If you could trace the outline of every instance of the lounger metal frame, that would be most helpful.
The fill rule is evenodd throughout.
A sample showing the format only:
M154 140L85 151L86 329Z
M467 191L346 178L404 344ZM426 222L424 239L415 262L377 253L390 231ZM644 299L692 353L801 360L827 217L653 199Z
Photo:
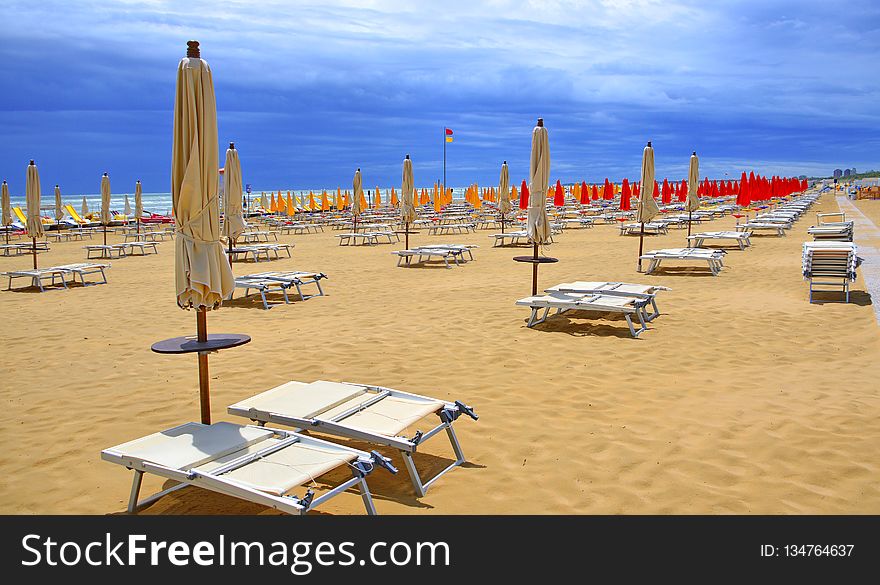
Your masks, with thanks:
M358 486L367 514L376 515L376 510L365 478L378 462L377 455L279 429L268 429L283 440L255 452L243 455L211 471L181 470L153 463L115 451L111 448L101 452L102 459L119 464L134 471L134 475L127 510L131 514L166 495L190 485L270 507L292 514L303 514L352 487ZM316 498L274 495L251 488L236 481L225 478L221 475L296 443L317 444L357 452L358 458L351 466L353 477ZM175 486L156 493L142 500L138 500L144 473L149 473L180 482Z
M377 394L372 400L337 415L330 420L321 419L319 415L313 418L301 418L278 413L259 410L255 408L245 409L231 406L226 409L229 414L248 418L261 426L269 423L292 427L299 431L312 430L394 448L399 451L403 459L416 493L420 497L424 496L429 488L442 476L453 469L463 464L466 460L452 423L463 413L477 421L478 417L471 408L459 401L453 402L444 401L380 386L342 382L349 385L366 389ZM435 413L440 417L441 423L429 431L424 433L417 431L413 438L398 436L393 437L352 427L345 424L344 419L387 397L395 397L442 402L444 406ZM420 445L443 430L445 430L456 457L455 461L428 480L422 480L413 460L412 455Z

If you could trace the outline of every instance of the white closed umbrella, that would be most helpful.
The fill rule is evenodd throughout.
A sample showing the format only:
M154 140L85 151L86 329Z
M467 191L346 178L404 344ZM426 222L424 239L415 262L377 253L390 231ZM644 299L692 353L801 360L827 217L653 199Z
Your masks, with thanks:
M55 216L56 222L60 222L64 218L64 214L62 201L60 189L60 186L56 184L54 192L55 198Z
M201 58L197 41L188 41L187 55L178 65L174 109L172 163L171 175L172 201L176 226L175 251L175 289L177 305L184 309L194 308L197 312L197 344L201 347L208 346L206 311L220 308L223 299L228 297L234 288L234 276L227 256L220 241L219 194L219 158L216 104L212 74L208 63ZM201 418L204 424L210 424L210 400L207 350L198 352ZM216 349L233 345L217 342Z
M543 125L543 119L539 119L537 126L533 129L530 162L530 179L529 183L530 193L527 230L530 241L536 246L545 244L550 241L551 233L546 208L546 196L548 189L550 166L549 138L547 130Z
M139 234L139 228L140 220L143 214L142 193L142 186L139 180L136 182L135 195L135 207L136 229Z
M100 220L103 226L103 242L106 246L107 227L110 222L110 211L111 195L110 180L108 175L105 171L101 179L101 201Z
M402 181L401 194L402 192L401 218L404 224L405 238L405 245L408 250L408 245L409 225L415 221L416 217L416 212L414 204L414 182L412 161L407 153L403 162Z
M10 226L12 222L11 204L7 182L4 180L0 186L0 208L2 208L2 225L4 226L6 235L6 243L9 244L9 238Z
M643 152L640 181L640 195L636 219L641 225L640 229L639 252L638 271L641 272L641 258L643 251L644 223L649 222L660 213L659 208L653 197L653 191L655 179L654 152L650 140Z
M511 211L511 204L509 196L509 169L506 161L504 161L501 167L501 172L499 182L499 191L498 196L499 210L501 215L502 233L504 233L505 216Z
M234 143L230 143L226 153L224 176L225 185L223 206L224 216L222 235L228 238L230 251L232 248L235 240L245 231L246 225L243 215L242 200L242 189L243 181L239 156Z
M362 200L364 199L363 194L363 183L361 171L358 167L355 173L353 180L353 195L351 211L353 218L353 231L357 232L357 221L358 217L363 211Z
M699 160L694 150L690 158L688 178L688 190L686 208L689 213L688 228L688 236L691 236L691 221L692 213L700 208L700 202L698 194L699 172Z
M44 233L40 209L41 190L39 174L36 165L32 159L27 167L26 180L27 226L28 235L32 238L33 246L33 268L37 270L37 253L36 240L43 237Z

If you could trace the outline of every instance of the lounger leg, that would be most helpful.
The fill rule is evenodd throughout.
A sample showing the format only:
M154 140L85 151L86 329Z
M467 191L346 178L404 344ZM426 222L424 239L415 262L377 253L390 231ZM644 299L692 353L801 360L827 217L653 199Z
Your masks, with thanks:
M366 511L367 515L378 515L369 489L365 477L361 476L357 470L353 470L353 474L357 477L360 476L359 487Z
M267 301L265 292L265 288L261 288L260 291L261 296L264 307L265 310L269 310L270 308Z
M630 315L626 314L624 316L630 331L633 338L636 338L638 335L634 328Z
M417 495L417 496L422 497L427 493L422 483L417 470L412 459L411 453L402 451L401 453L406 467Z
M133 515L136 511L138 506L137 507L138 498L142 482L144 471L134 470L134 476L130 494L130 498L128 506L128 513Z
M282 293L284 298L285 304L289 304L290 303L288 295L287 290L290 287L286 287L282 285L281 288ZM299 290L299 285L297 285L297 290L302 298L302 294Z

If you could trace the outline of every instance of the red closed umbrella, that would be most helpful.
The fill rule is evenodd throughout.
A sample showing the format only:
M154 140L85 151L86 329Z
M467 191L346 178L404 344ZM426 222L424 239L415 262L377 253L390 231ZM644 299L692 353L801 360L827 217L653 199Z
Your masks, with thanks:
M564 190L559 179L555 185L554 202L554 206L561 207L565 205L565 201Z
M613 200L614 196L613 187L609 180L606 178L604 183L603 192L603 200Z
M660 194L659 191L659 185L657 181L655 179L654 183L652 196L654 199L658 198Z
M668 179L664 178L662 185L661 196L661 202L664 204L670 204L672 200L672 195L669 184Z
M523 180L521 185L519 207L520 210L528 210L529 192L527 184L525 180Z
M750 204L751 200L749 194L749 187L745 171L743 171L740 182L738 195L736 200L736 204L742 207L746 207Z
M599 194L598 190L597 185L593 184L592 187L591 192L591 196L592 200L598 200L599 198Z
M687 185L686 180L683 179L680 184L678 188L678 194L677 192L679 202L685 202L687 199Z
M580 203L585 205L590 203L590 193L587 185L584 180L581 185Z
M622 183L620 203L620 210L627 211L631 209L630 199L631 195L630 187L628 181L628 179L624 178Z

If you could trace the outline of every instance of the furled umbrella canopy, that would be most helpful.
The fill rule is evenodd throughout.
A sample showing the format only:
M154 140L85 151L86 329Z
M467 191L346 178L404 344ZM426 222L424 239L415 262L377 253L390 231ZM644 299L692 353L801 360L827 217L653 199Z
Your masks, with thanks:
M142 217L143 213L142 190L142 186L139 180L136 182L135 193L135 216L138 220Z
M178 67L174 108L172 167L172 201L176 223L175 254L175 279L177 303L182 308L216 309L233 290L234 278L229 262L220 242L219 209L219 160L216 106L212 76L208 63L199 57L196 48L191 44L187 56L181 60Z
M128 194L125 194L124 205L124 214L127 216L131 216L132 212L128 196Z
M359 216L363 211L363 206L364 200L362 176L360 169L357 169L353 178L353 195L351 205L351 212L353 216Z
M110 214L111 195L110 180L108 175L105 171L101 179L101 201L100 220L103 226L109 225L111 219Z
M520 192L519 207L520 210L524 210L528 209L530 195L527 183L523 179L521 186Z
M246 224L243 216L242 195L243 180L238 152L232 142L226 152L224 176L225 186L223 200L224 221L221 234L233 242L246 230Z
M690 157L688 177L687 185L688 185L687 200L686 211L691 212L698 210L700 206L700 202L697 191L699 180L699 159L695 152Z
M549 135L545 126L539 125L533 129L530 162L529 189L530 193L528 213L527 232L531 242L542 245L550 240L551 233L545 205L548 188L550 169Z
M622 184L620 201L619 210L627 211L631 209L631 191L629 183L627 178L624 178Z
M60 222L64 217L64 213L63 206L60 189L60 185L56 185L54 193L55 195L55 219Z
M40 213L40 207L41 191L39 174L36 166L32 160L27 168L26 179L27 226L28 236L34 239L42 238L44 235L42 220Z
M590 202L590 192L587 185L584 180L580 186L580 204L584 205L588 205Z
M266 196L265 192L261 192L260 205L264 210L268 210L269 206L269 202Z
M659 214L659 209L657 204L652 195L652 192L655 187L654 172L654 151L649 141L643 152L640 183L641 189L639 201L637 208L636 222L649 222Z
M501 172L500 174L498 198L499 210L502 214L508 214L511 210L511 205L509 195L509 169L506 161L504 161L501 167Z
M11 204L8 186L7 182L4 180L0 186L0 207L2 207L2 226L9 226L12 222Z
M564 190L561 183L561 180L558 179L555 186L554 197L554 206L561 207L565 205L565 199Z
M86 197L83 197L81 208L81 215L84 219L89 212L89 209Z
M414 222L416 218L416 214L413 191L414 187L414 182L412 161L407 154L403 162L401 194L402 198L400 211L401 215L401 220L406 224L410 224Z

